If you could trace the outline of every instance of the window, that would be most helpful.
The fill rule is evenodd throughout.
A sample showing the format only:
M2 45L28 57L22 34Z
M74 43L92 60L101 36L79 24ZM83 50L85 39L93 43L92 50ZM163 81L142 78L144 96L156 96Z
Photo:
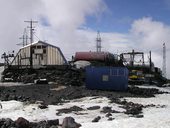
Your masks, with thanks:
M46 49L43 49L43 53L46 54Z
M45 49L47 47L43 45L42 44L42 48Z
M39 45L38 44L37 49L41 49L41 45Z
M102 81L109 81L109 76L107 75L102 75Z

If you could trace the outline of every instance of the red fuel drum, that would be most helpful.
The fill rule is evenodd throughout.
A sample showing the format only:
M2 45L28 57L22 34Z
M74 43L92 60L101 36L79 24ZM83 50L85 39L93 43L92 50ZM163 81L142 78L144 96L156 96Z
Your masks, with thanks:
M107 52L76 52L75 56L74 60L75 58L75 61L81 60L92 61L104 61L108 56L109 58L109 53Z

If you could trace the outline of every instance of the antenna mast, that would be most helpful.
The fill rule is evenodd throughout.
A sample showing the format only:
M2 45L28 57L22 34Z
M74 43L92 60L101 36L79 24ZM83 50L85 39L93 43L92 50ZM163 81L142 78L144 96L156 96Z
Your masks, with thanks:
M30 25L28 28L30 28L30 43L32 44L34 40L33 39L33 33L34 29L33 25L34 23L38 23L38 21L33 21L32 19L29 21L23 21L31 24Z
M164 42L163 45L163 67L162 68L163 76L166 77L166 46Z
M101 52L101 41L100 32L98 30L97 34L96 43L96 50L97 52Z
M30 44L31 42L30 51L30 68L33 68L33 60L32 57L33 59L32 54L32 49L33 37L33 33L34 29L33 25L34 23L38 23L38 21L33 21L32 19L29 21L24 21L24 22L30 23L29 29L30 27Z

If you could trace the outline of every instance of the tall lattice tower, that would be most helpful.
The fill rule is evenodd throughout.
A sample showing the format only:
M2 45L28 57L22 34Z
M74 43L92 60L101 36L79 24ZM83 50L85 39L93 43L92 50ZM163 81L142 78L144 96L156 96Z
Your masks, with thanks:
M96 43L96 50L97 52L101 52L101 41L100 32L98 30L97 34Z
M162 66L164 66L162 68L163 76L166 77L166 46L164 42L163 45L163 62Z

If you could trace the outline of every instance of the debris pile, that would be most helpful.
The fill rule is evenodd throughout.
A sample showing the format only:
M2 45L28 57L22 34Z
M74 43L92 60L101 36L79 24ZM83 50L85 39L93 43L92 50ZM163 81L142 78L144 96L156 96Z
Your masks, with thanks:
M67 113L76 112L84 110L83 109L77 106L75 106L68 108L60 109L56 110L59 112L55 114L60 115L63 113Z
M5 119L5 118L0 119L0 127L3 128L58 128L59 124L59 120L57 119L44 121L36 122L30 122L24 118L23 117L19 117L16 121L14 121L8 118Z
M129 93L142 97L154 97L155 94L159 94L168 93L166 92L162 92L155 88L141 88L133 86L134 87L129 87L128 90Z
M79 86L83 85L83 82L84 78L82 69L78 69L66 68L62 69L62 68L60 69L51 70L49 69L41 69L37 70L33 69L26 69L14 70L6 69L3 73L2 81L5 81L6 78L9 78L13 80L13 82L33 83L34 83L35 80L44 79L45 79L50 82L54 82L61 85L72 86Z
M120 102L122 106L123 104L123 108L126 110L125 114L129 114L134 115L132 116L138 115L142 113L142 108L145 107L141 104L134 103L132 102L128 102L125 100L121 102Z
M60 89L59 90L60 86L58 85L23 85L25 86L20 86L2 87L1 85L0 90L0 100L4 101L15 100L24 102L27 101L34 103L37 101L42 101L47 105L52 104L54 105L66 102L68 102L68 100L71 100L79 98L97 96L102 97L106 97L110 99L112 101L110 102L118 103L119 98L128 97L153 97L155 93L156 94L160 94L165 93L167 92L162 92L157 89L151 88L147 88L129 87L128 91L124 92L112 91L90 90L87 89L83 86L65 86L64 88Z

